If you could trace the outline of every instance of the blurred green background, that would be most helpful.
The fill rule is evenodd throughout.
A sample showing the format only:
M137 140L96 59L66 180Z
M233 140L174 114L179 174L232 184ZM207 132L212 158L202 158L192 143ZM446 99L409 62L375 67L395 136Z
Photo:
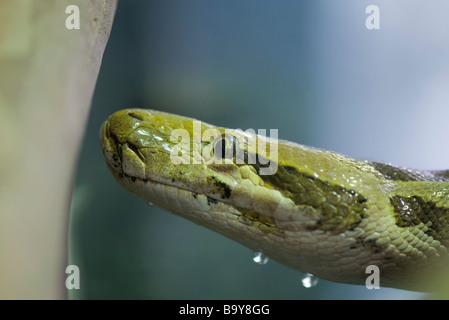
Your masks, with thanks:
M105 53L79 163L72 206L70 230L70 263L80 266L82 289L70 292L70 298L81 299L385 299L421 298L424 294L390 289L368 290L364 287L332 283L322 280L315 288L306 289L301 284L301 274L273 261L263 266L254 263L249 249L195 224L157 208L122 190L108 171L101 152L98 137L100 125L114 111L130 107L152 108L184 115L222 126L243 129L279 129L279 138L336 151L358 158L375 159L409 167L435 169L449 167L447 120L449 116L449 19L449 2L442 0L416 1L312 0L191 0L121 0L119 4L110 40ZM380 30L366 30L366 7L372 3L380 7Z

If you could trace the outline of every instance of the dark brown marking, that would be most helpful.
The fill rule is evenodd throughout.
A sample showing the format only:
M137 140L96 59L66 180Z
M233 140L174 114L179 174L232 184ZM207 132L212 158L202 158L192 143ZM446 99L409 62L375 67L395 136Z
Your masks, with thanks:
M293 202L299 206L308 206L314 208L314 212L318 213L318 219L315 225L309 227L310 230L318 230L330 231L335 234L357 227L366 214L366 205L367 199L353 190L346 189L339 185L333 185L328 182L319 179L302 173L295 168L290 166L279 166L277 172L273 175L264 175L260 176L266 184L265 187L271 187L279 191L286 197L290 198Z
M230 197L231 195L231 190L229 186L225 183L220 181L214 176L213 176L209 178L208 177L209 183L213 184L220 189L221 198L224 199L226 199Z
M449 170L440 170L438 171L432 171L432 173L435 177L440 178L443 180L448 181L449 179Z
M275 224L274 218L264 216L252 210L249 210L241 207L237 207L238 211L242 213L242 215L238 217L239 222L245 225L250 226L257 228L265 233L269 233L274 234L281 236L284 234L283 230L278 228Z
M436 181L447 180L449 177L449 170L443 171L419 171L405 168L401 168L388 164L376 162L369 162L371 166L372 166L386 178L386 179L394 181Z
M208 205L213 204L217 204L218 202L217 200L209 197L207 197L207 201Z
M397 226L403 228L417 226L422 223L428 227L428 229L425 233L430 236L439 241L445 246L449 246L449 209L447 208L438 207L433 201L426 201L421 197L417 196L407 197L395 196L389 200L393 207L395 215L394 216Z

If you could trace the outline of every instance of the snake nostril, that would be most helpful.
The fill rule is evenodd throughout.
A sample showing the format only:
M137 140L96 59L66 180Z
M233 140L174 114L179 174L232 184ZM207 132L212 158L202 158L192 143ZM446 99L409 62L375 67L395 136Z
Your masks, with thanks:
M131 117L136 119L140 121L143 121L144 120L143 115L140 114L132 111L131 111L127 114Z

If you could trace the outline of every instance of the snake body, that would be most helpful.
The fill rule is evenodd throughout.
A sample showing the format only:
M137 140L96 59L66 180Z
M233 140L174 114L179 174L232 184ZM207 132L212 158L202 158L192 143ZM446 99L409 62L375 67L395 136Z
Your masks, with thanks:
M115 113L103 124L100 135L103 152L108 166L119 184L145 200L235 240L255 251L261 251L267 256L291 267L327 280L353 284L365 284L367 266L374 265L380 269L380 285L413 290L425 290L430 276L446 268L448 256L449 234L449 171L422 171L405 169L378 162L358 160L332 152L235 130L229 130L203 123L195 130L194 119L152 110L138 109L125 109ZM245 155L246 162L238 164L235 158L221 156L223 162L211 161L218 142L224 151L229 146ZM174 134L176 129L183 129L192 136L197 129L203 135L209 128L219 135L213 139L192 139L184 141ZM172 154L181 143L184 147L184 162L174 163ZM260 174L268 162L276 166L271 174ZM256 140L267 144L267 149L275 152L260 153ZM212 157L205 159L205 154Z

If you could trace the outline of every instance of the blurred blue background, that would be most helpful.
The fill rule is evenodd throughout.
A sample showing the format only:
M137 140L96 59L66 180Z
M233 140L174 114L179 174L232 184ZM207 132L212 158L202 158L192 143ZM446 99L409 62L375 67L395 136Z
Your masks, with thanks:
M415 1L311 0L225 0L127 0L120 1L109 43L105 53L79 163L71 214L70 235L70 263L79 265L81 273L81 289L70 293L71 298L94 299L386 299L421 298L424 294L390 289L368 290L364 287L332 283L321 280L316 287L308 289L301 286L301 274L273 261L263 266L254 263L249 249L197 225L155 207L149 207L145 202L121 189L105 166L98 139L100 125L112 112L129 107L152 108L180 114L225 127L248 129L279 129L279 138L332 150L358 158L374 159L415 168L437 169L449 167L448 133L447 128L449 92L449 2L442 0ZM365 8L372 3L380 8L380 30L367 30Z

